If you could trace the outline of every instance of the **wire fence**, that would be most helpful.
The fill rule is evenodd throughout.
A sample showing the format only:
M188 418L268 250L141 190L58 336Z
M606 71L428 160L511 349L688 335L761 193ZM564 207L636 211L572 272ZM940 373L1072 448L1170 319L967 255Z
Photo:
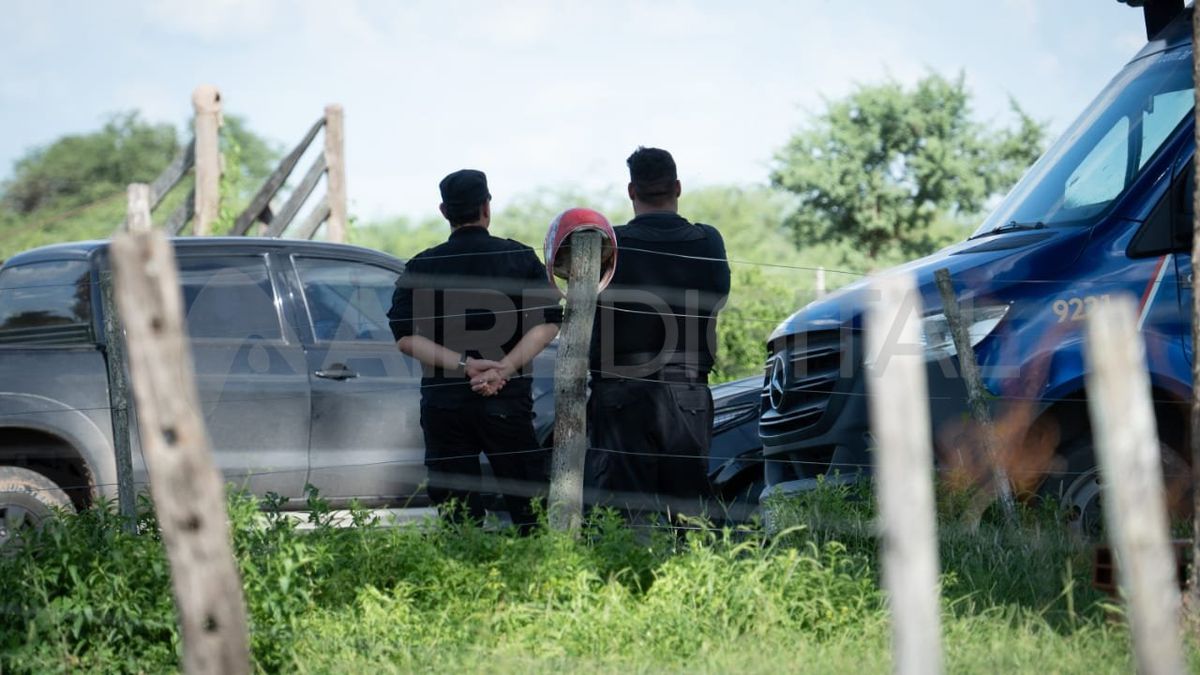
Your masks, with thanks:
M405 390L416 393L444 387L467 387L467 382L423 382L415 368L402 373L390 373L389 377L407 381L386 383L375 386L358 386L345 396L359 397ZM820 271L859 277L865 276L863 272L728 258L724 259L680 254L633 247L624 247L617 250L659 255L669 258L814 272ZM999 392L992 397L997 404L1049 404L1082 401L1078 396L1054 397L1029 393ZM109 404L84 407L59 406L19 411L0 411L0 419L77 412L107 412L113 409ZM202 397L201 403L208 405L309 398L311 394L306 391L293 394L272 394L241 397L222 393L215 397ZM1065 287L1129 284L1129 279L1124 276L1118 278L1084 280L1064 279L1013 279L1002 282L1016 284L1057 284ZM614 312L684 319L712 319L714 313L677 311L643 310L627 306L609 306ZM78 291L90 288L91 279L83 281L5 286L0 276L0 303L4 293L68 286ZM807 387L806 393L816 396L867 397L868 393L835 385ZM609 379L661 383L658 378L638 376L601 367L592 370L593 376ZM781 318L740 315L720 315L727 324L777 324ZM742 456L737 461L755 463L770 461L796 465L828 466L830 462ZM509 309L488 309L491 314L513 314L558 308L559 303L547 303ZM511 251L425 255L422 259L510 255ZM432 321L475 316L477 312L465 311L424 316L419 319ZM1142 333L1167 340L1184 339L1184 333L1172 334L1143 325ZM367 464L348 464L337 467L322 467L317 470L334 470L338 468L362 468L412 462L397 460ZM310 469L289 469L277 471L256 471L237 475L240 479L281 473L294 473ZM590 452L608 452L649 456L654 454L591 447ZM114 487L108 484L64 486L67 490ZM957 401L962 397L932 394L929 399L936 401ZM1177 404L1187 402L1180 398L1155 398L1154 403ZM543 452L543 448L513 450L508 454ZM843 467L867 470L870 464L838 464ZM707 456L671 455L675 458L709 460ZM1088 472L1055 472L1059 475L1082 475ZM522 374L510 379L533 379L530 374ZM0 345L0 355L6 349L20 344ZM92 206L113 199L116 195L87 206Z
M403 391L409 391L419 395L421 390L434 390L446 388L469 389L469 381L422 383L420 375L411 377L409 382L366 387L360 386L341 395L348 397L359 397ZM283 394L250 394L243 396L224 394L214 397L200 397L199 402L206 405L310 399L311 394L307 391ZM1081 403L1085 400L1080 396L1041 396L1034 394L1009 394L992 395L992 400L997 403L1040 403L1048 405L1060 403ZM64 414L74 412L108 412L114 409L111 405L83 406L77 407L65 406L0 412L0 418L36 415ZM866 392L839 388L812 387L804 390L812 395L846 397L856 399L865 399L870 395ZM608 380L621 380L659 384L664 384L664 380L623 374L614 371L594 370ZM965 397L945 394L930 394L927 400L942 402L965 402ZM1167 405L1188 404L1188 399L1152 397L1151 402ZM549 379L549 375L540 379L529 375L517 375L508 380L522 380ZM0 392L0 402L7 392Z
M674 259L704 262L713 262L764 268L772 268L795 271L820 272L863 278L870 276L872 272L831 267L782 263L731 258L718 258L618 245L615 249L618 255L622 252L634 252ZM1002 283L1057 284L1109 284L1129 280L1117 278L1079 279L1065 276L1061 278L1023 278L1015 277L1002 279ZM418 257L422 260L441 260L522 255L521 251L501 250L499 251L481 251L446 254L423 254ZM275 246L286 247L290 241L286 239L274 239ZM125 195L122 193L99 200L96 204L103 203ZM1145 258L1144 260L1149 266L1156 258ZM400 262L405 262L406 259L393 256ZM1172 257L1171 253L1159 257Z
M402 466L407 467L425 466L426 459L416 461L411 458L352 463L341 463L311 467L307 466L287 469L226 470L226 479L233 484L250 479L301 473L308 475L331 472ZM729 457L728 461L751 464L775 463L773 464L870 471L874 465L868 462L828 461L793 459L789 457L767 457L751 452L746 454ZM652 458L663 460L690 460L711 461L712 455L629 450L588 446L588 452ZM456 455L437 455L435 461L442 462L483 457L488 458L549 453L553 448L546 446L531 448L489 452L481 451ZM1080 470L1057 469L1050 471L1043 469L1018 469L1010 472L1016 477L1040 477L1052 474L1056 476L1075 477L1095 474L1094 469ZM56 490L73 491L94 488L101 489L118 487L116 482L87 482L57 486L53 488L29 488L24 491L33 492ZM326 495L338 499L357 497L410 497L412 492L404 495ZM1190 472L1180 471L1163 473L1169 477L1190 477ZM214 452L219 458L223 450L218 448ZM138 481L136 485L147 486L148 482ZM544 487L544 483L529 483L529 485L540 485ZM523 494L521 491L503 494ZM496 481L507 480L495 476ZM399 452L405 448L395 448Z

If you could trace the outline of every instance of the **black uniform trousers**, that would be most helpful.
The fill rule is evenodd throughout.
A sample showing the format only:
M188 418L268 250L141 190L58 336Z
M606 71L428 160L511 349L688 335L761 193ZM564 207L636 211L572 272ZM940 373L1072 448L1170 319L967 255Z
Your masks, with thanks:
M649 511L700 512L702 499L709 495L706 463L712 435L713 405L711 391L702 378L689 381L652 381L621 379L593 379L589 404L589 419L592 441L588 452L585 478L589 504L614 506L630 514Z
M469 517L478 521L486 514L481 493L480 451L486 455L513 522L522 533L528 533L537 522L531 507L531 499L544 496L548 473L549 450L539 448L532 422L532 403L528 398L504 399L478 397L472 401L452 408L421 404L421 422L426 444L425 463L428 469L427 492L432 502L439 507L454 499Z

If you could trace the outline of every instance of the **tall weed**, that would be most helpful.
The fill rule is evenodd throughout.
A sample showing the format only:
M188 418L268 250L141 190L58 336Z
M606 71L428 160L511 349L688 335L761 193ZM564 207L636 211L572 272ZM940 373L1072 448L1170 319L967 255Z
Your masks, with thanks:
M231 497L229 507L234 547L246 592L255 667L262 672L375 670L405 672L439 669L644 671L649 670L887 670L888 664L886 609L878 584L872 498L864 488L825 486L811 495L781 505L776 517L784 531L770 538L755 527L715 528L696 522L683 529L638 530L603 509L591 514L580 539L542 530L529 537L434 519L414 526L382 527L363 509L352 509L352 527L333 527L328 505L314 491L306 499L311 529L300 531L278 498L259 503L242 494ZM157 672L177 670L179 645L167 563L149 504L142 502L141 535L126 535L110 503L54 522L0 562L5 588L0 624L0 668L5 672ZM1128 665L1128 643L1111 626L1101 598L1087 585L1087 552L1056 523L1033 520L1016 527L991 523L970 534L945 525L941 536L948 664L975 671L991 660L1016 668L1038 663L1038 654L1085 654L1093 673Z

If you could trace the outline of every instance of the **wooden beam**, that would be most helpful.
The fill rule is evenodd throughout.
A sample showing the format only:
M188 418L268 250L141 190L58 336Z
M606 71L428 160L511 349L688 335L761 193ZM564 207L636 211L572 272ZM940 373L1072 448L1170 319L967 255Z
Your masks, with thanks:
M282 159L279 165L266 180L263 185L247 207L238 217L230 234L234 236L243 236L249 231L251 226L269 205L270 201L283 186L302 156L325 123L325 119L321 118L312 125L299 144L287 155Z
M890 612L894 672L903 675L941 672L939 569L933 483L933 454L928 392L920 322L922 316L921 299L912 274L900 274L873 279L870 288L873 297L865 316L867 366L866 371L871 429L875 439L875 484L881 528L882 575Z
M1120 582L1127 604L1137 672L1151 675L1186 672L1179 632L1180 598L1177 585L1174 553L1170 547L1160 446L1145 359L1144 344L1136 328L1136 310L1132 297L1118 296L1106 303L1099 303L1088 311L1086 322L1085 372L1087 388L1087 400L1102 477L1102 503L1107 533L1116 550Z
M298 229L296 233L297 238L304 239L312 239L320 227L328 218L331 211L327 196L323 196Z
M300 183L293 191L278 213L272 220L265 236L272 237L278 237L284 232L298 213L304 203L312 193L321 177L327 168L323 154L317 157Z
M602 241L601 233L594 230L582 230L571 234L565 243L569 246L570 263L565 312L555 367L555 447L553 452L548 512L551 527L560 531L578 531L583 522L583 484L588 438L586 415L586 385L593 324L597 301Z
M331 104L325 108L326 129L325 134L325 162L328 168L327 189L330 212L326 240L334 242L345 243L348 225L347 206L347 196L344 154L344 119L343 108L337 104Z
M184 672L189 673L249 673L246 611L239 573L232 551L222 479L213 460L196 387L192 358L184 331L182 300L174 251L165 233L150 228L147 185L139 185L139 213L131 214L128 231L118 233L110 243L116 302L127 337L130 373L143 455L149 472L151 492L170 567L181 632Z
M193 187L190 191L184 202L170 215L164 225L164 229L170 236L177 236L183 233L185 228L194 216L195 198L195 188Z
M219 128L221 124L221 97L217 88L210 85L202 85L193 92L194 124L195 203L194 234L200 236L208 235L219 216L220 192L220 175Z
M150 185L150 200L149 207L151 211L157 208L170 190L179 183L182 178L195 162L195 142L193 138L184 148Z

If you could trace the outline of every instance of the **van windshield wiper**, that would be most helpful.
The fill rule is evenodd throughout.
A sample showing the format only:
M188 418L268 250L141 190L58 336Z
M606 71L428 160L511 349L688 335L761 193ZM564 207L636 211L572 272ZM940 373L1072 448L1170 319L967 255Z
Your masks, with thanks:
M1014 220L991 229L991 233L995 234L1012 231L1035 230L1046 228L1046 224L1040 221L1022 223Z
M1038 230L1047 227L1045 223L1040 221L1028 222L1019 222L1014 220L997 226L985 233L981 234L976 237L1017 231Z

